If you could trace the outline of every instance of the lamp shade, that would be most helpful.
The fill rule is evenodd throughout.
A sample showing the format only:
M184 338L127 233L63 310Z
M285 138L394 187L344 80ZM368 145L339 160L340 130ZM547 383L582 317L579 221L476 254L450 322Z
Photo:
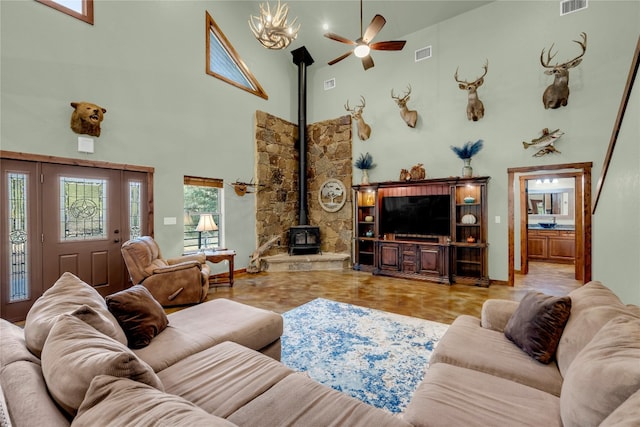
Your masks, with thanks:
M213 214L201 214L196 230L200 232L206 231L214 231L219 229L215 222L212 215Z

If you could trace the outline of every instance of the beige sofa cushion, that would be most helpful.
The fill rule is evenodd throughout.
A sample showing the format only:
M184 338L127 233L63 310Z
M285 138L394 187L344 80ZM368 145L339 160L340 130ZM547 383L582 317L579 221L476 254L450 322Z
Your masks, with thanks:
M187 358L158 373L166 392L179 395L199 406L207 412L225 418L273 386L294 371L269 357L232 342L224 342Z
M52 287L46 290L42 296L37 299L27 314L24 330L27 347L32 352L39 357L48 334L60 314L72 312L84 305L91 307L99 314L92 325L100 331L126 345L127 341L125 334L114 317L109 311L103 297L91 286L87 284L71 273L65 272Z
M526 353L538 361L547 364L553 359L561 335L570 314L572 300L568 297L559 297L546 295L538 292L529 292L524 296L519 305L509 320L504 330L505 336L513 342Z
M0 336L2 343L0 347L0 368L16 361L28 361L39 365L41 361L27 349L24 337L24 330L20 327L4 319L0 319Z
M382 410L366 404L356 399L314 381L304 374L296 373L287 377L228 417L228 420L244 427L283 426L338 426L361 427L391 427L395 426L410 427L407 422Z
M0 381L5 397L6 405L12 421L15 427L28 426L68 427L70 423L51 398L47 390L40 365L26 361L16 361L7 366L0 368Z
M283 321L281 315L270 311L257 308L226 299L215 299L168 315L170 324L164 331L154 338L148 346L134 350L136 354L158 372L191 355L226 341L232 341L254 350L260 350L279 340L283 330Z
M446 363L483 372L527 385L552 394L556 396L560 395L562 380L555 361L548 364L543 364L533 359L505 337L504 333L481 327L480 320L472 316L462 315L455 320L438 343L430 359L430 364Z
M151 368L136 357L134 353L123 344L101 333L85 322L70 314L61 314L51 330L42 351L42 368L47 387L53 398L68 414L75 415L76 411L83 399L92 379L101 374L130 378L150 385L159 389L163 388L162 384Z
M568 370L572 362L581 350L590 342L593 337L609 320L622 315L639 318L629 307L625 306L613 292L601 283L597 281L593 281L571 292L569 296L572 301L571 313L557 348L556 357L558 366L563 377L567 375Z
M134 285L132 287L116 293L109 295L105 298L109 311L115 316L126 335L128 340L128 344L130 348L141 348L147 346L153 338L165 329L169 322L166 314L163 308L154 298L147 288L141 285Z
M640 388L602 422L599 427L636 427L640 425Z
M133 426L139 427L152 426L226 427L235 425L225 420L209 414L195 405L178 396L162 392L152 387L132 380L103 375L99 375L93 379L84 399L71 425L75 427L110 427Z
M568 427L598 425L619 406L636 391L640 390L640 319L632 319L628 317L619 317L608 322L594 337L591 341L576 357L569 368L563 384L561 398L561 412L564 425Z

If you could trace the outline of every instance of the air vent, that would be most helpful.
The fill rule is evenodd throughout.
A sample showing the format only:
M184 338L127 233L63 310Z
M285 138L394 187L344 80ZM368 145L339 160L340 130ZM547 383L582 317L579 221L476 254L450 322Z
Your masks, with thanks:
M430 58L431 58L432 54L432 49L431 45L426 47L422 48L415 51L415 62L416 62Z
M325 92L327 90L334 89L336 84L335 78L331 78L333 79L325 80L324 83L324 88Z
M560 14L561 16L565 15L584 9L588 8L588 0L565 0L560 2Z

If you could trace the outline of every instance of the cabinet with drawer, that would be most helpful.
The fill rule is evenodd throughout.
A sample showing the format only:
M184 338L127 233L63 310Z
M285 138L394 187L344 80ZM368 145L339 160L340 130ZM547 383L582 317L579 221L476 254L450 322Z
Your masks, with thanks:
M528 259L534 261L540 261L562 263L574 263L575 257L575 231L571 230L554 230L528 229Z

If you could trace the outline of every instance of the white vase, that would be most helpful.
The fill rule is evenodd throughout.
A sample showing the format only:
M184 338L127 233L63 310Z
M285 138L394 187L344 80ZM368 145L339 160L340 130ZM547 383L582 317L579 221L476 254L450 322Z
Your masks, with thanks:
M363 169L362 172L361 184L363 185L367 185L370 183L369 180L368 170L367 169Z

